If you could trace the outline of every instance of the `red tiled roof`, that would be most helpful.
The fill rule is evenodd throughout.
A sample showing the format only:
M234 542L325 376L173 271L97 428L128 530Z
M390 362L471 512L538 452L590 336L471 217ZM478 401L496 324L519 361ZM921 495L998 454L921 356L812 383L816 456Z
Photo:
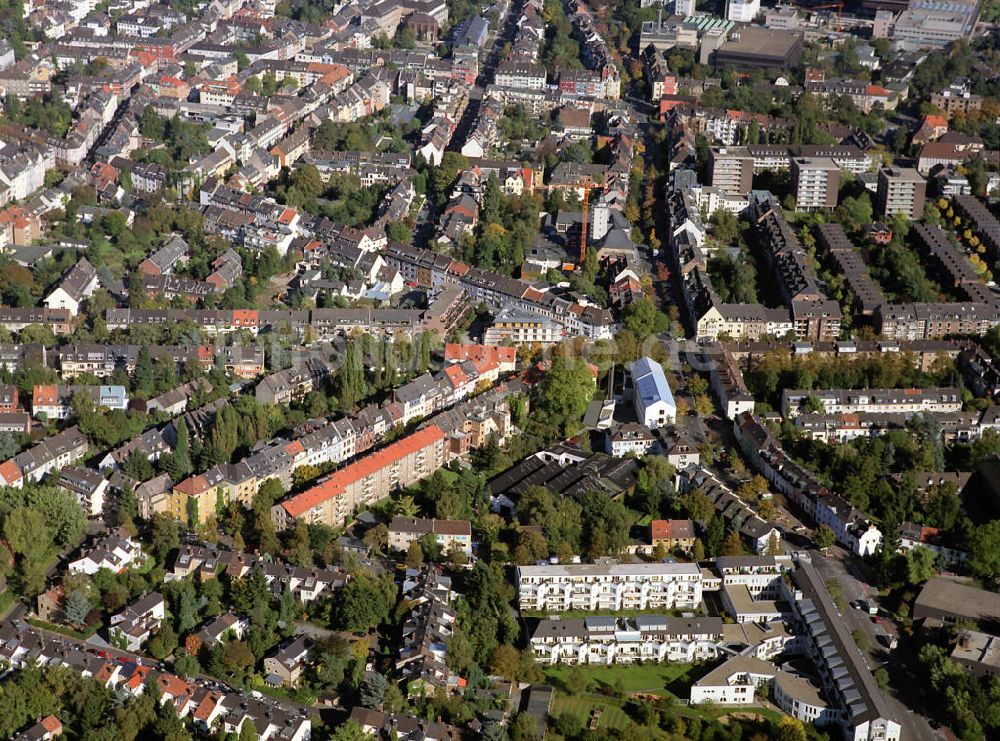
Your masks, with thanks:
M447 376L453 387L457 387L468 381L468 377L458 364L447 366L444 370L445 375Z
M379 470L444 438L444 432L436 425L431 425L412 434L337 471L326 481L286 500L281 504L290 516L296 517L328 499L343 494L347 487Z
M58 387L55 385L36 385L33 390L33 401L32 399L33 408L42 405L51 405L56 403L58 399Z
M174 489L179 492L188 496L195 496L202 493L210 488L208 483L204 476L200 475L196 475L182 481L175 485Z
M40 723L44 729L50 733L57 734L62 732L62 725L59 719L54 715L49 715L41 720Z
M0 464L0 477L2 477L5 483L8 485L18 480L22 477L21 471L12 459L10 459Z

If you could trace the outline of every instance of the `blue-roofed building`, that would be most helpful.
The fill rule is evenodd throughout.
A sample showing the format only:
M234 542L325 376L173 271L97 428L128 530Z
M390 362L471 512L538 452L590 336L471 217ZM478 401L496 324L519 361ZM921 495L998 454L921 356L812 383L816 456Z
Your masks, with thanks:
M676 422L676 404L661 365L647 356L632 362L629 368L633 389L633 404L640 423L653 430Z

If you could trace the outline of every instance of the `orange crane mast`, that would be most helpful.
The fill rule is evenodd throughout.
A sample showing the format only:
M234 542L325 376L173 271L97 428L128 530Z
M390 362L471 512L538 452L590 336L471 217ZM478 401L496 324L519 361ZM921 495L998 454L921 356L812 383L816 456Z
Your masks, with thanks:
M841 17L843 6L843 2L839 2L833 3L812 6L811 10L828 9L836 8L838 12L837 15L837 31L839 34L842 30L841 23Z
M586 259L587 254L588 204L590 193L593 189L600 187L600 186L584 183L578 183L574 185L568 186L536 185L533 189L546 191L561 189L565 187L572 188L578 188L583 191L582 208L582 215L581 234L578 258L578 264L583 265Z

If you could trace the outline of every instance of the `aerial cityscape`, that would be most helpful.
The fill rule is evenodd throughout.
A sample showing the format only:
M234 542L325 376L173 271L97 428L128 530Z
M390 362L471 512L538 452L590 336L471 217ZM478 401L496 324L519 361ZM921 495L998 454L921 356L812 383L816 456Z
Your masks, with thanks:
M316 741L972 741L1000 739L1000 285L1000 0L57 0L0 0L0 739Z

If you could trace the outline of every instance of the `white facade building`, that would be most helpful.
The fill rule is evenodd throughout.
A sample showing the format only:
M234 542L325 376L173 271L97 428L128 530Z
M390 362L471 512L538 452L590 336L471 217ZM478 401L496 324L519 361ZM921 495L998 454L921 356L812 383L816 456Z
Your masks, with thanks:
M550 619L540 621L531 639L531 645L537 661L543 664L595 664L599 665L628 664L641 661L664 662L691 662L713 659L718 656L718 645L723 637L723 620L715 617L677 618L658 615L639 615L634 618L619 618L611 616L597 616L578 619Z
M623 564L611 559L602 559L593 564L543 565L520 566L517 570L519 605L522 610L556 613L568 610L628 610L697 608L702 600L702 572L696 564L667 563L649 563Z
M647 356L632 362L629 368L633 389L633 403L640 423L651 429L655 429L676 423L676 405L661 365Z

